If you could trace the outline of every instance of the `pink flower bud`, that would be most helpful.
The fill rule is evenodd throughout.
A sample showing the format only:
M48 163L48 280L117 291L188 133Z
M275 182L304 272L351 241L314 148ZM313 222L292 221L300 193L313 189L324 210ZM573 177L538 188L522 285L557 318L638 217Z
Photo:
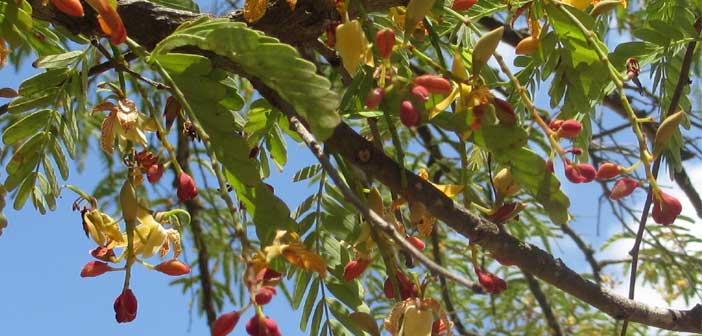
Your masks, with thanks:
M259 305L263 305L267 304L271 301L273 296L277 293L275 288L271 286L263 286L257 290L254 296L254 301Z
M603 164L599 167L597 171L596 178L598 180L608 180L613 178L620 174L620 168L618 164L608 162Z
M424 86L418 85L414 85L410 92L411 96L415 99L415 101L423 103L424 102L428 101L430 93L429 92Z
M627 196L631 194L641 183L637 180L629 177L625 177L618 180L612 188L610 193L609 198L613 200L617 200Z
M96 277L105 273L113 269L107 263L99 261L91 261L84 265L79 276L84 277Z
M475 267L475 271L478 277L479 282L488 293L495 294L499 294L504 291L507 287L505 281L494 274L487 272L481 270Z
M113 307L116 314L116 318L117 322L121 323L130 322L136 318L138 305L137 300L130 288L127 288L117 297L114 303Z
M430 74L426 74L417 77L413 80L414 84L424 86L430 93L434 93L439 94L448 95L452 90L450 82L446 79L438 75Z
M154 164L150 166L149 167L146 174L147 175L147 179L151 184L157 183L160 179L164 172L164 168L163 164L159 163L158 164Z
M278 283L282 277L281 273L269 268L264 268L258 272L256 276L256 283L261 283L261 282L265 285L273 285Z
M111 262L115 257L114 251L105 247L101 246L98 247L90 251L90 254L95 258L99 260L107 262Z
M400 296L402 300L412 297L416 297L418 294L418 288L416 284L411 282L403 273L399 272L397 274L397 281L400 288ZM384 283L384 287L383 288L386 298L390 299L394 299L395 292L391 279L387 278Z
M155 266L154 269L165 274L172 276L179 276L184 275L190 273L191 269L188 265L176 259L172 259L163 262Z
M344 268L344 272L343 277L345 281L351 281L359 276L366 270L370 263L370 260L361 258L363 259L353 260L349 261Z
M565 138L572 139L577 137L582 130L582 124L578 121L574 119L568 119L563 122L559 129L558 134L560 137Z
M216 319L212 327L211 336L224 336L230 333L239 321L240 317L240 313L237 311L234 311L227 313L220 316Z
M198 191L194 181L191 176L184 172L182 172L179 177L177 192L177 197L178 195L179 200L184 201L190 200L198 195Z
M401 104L400 109L400 117L401 121L405 126L410 127L415 127L419 125L421 119L421 115L417 109L416 110L411 101L403 100Z
M408 238L408 242L413 245L416 249L421 251L425 249L426 245L421 239L415 236L413 236Z
M571 182L576 183L585 183L593 181L595 179L596 173L594 167L588 164L583 163L576 165L568 165L565 169L565 175Z
M373 109L377 108L382 101L382 100L384 96L384 89L379 87L371 90L367 95L364 102L367 108L369 109Z
M682 205L678 199L660 190L658 196L654 195L652 216L655 222L664 225L669 225L673 223L682 210Z
M549 128L554 131L558 131L563 123L564 121L560 119L553 119L549 124Z
M258 315L254 315L252 318L247 321L246 325L246 329L247 333L251 336L281 336L281 333L275 321L267 317L260 319Z
M396 37L395 33L392 29L388 28L384 28L377 32L376 37L376 42L375 40L376 47L381 58L387 59L391 56L393 47L394 47Z

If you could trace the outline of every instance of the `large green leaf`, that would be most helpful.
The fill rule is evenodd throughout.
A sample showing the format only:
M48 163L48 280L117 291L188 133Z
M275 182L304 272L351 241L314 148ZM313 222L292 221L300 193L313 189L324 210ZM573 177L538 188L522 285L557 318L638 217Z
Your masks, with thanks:
M3 142L7 145L12 145L32 135L36 134L45 127L53 113L53 110L44 109L28 115L14 122L8 127L5 130L2 137Z
M324 140L330 136L334 128L341 120L337 112L339 98L335 92L330 89L331 84L326 78L317 75L315 65L301 57L294 48L262 33L251 29L242 23L231 22L225 19L209 20L200 20L190 23L186 23L168 37L160 42L153 51L152 59L157 60L160 56L177 47L193 45L203 49L212 51L233 61L243 75L256 77L277 92L281 97L294 106L297 112L310 124L312 131L320 140Z

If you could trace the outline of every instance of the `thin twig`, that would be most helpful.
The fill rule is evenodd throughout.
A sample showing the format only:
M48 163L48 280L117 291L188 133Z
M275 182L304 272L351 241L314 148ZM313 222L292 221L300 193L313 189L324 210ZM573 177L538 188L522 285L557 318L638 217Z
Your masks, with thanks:
M528 286L536 299L546 319L547 323L551 329L551 334L555 336L562 336L563 332L561 327L551 308L551 306L546 295L542 290L537 280L530 274L526 272L523 272L525 278Z

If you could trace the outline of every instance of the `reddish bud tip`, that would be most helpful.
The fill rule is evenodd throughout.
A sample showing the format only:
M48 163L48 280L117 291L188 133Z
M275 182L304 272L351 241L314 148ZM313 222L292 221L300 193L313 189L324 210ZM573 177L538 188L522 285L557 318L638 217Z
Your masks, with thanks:
M655 222L664 225L669 225L673 223L682 210L682 205L678 199L660 190L658 196L654 195L652 216Z
M95 258L103 261L108 262L112 261L115 256L114 251L105 247L101 246L98 247L90 251L90 254Z
M377 32L376 37L376 47L381 58L387 59L391 56L392 52L395 42L395 33L392 29L388 28L384 28Z
M410 93L412 97L413 98L418 102L424 103L425 102L429 99L429 95L430 95L429 91L423 86L419 85L414 85L410 92Z
M401 121L405 126L410 127L415 127L420 124L421 116L418 110L413 106L412 102L407 100L403 100L401 104L400 109L400 117Z
M638 180L628 177L624 177L616 182L614 186L611 190L609 197L613 200L617 200L627 196L631 194L641 184Z
M186 201L192 199L198 195L198 191L194 181L191 176L184 172L182 172L179 177L177 192L177 195L180 201Z
M155 266L154 269L165 274L172 276L179 276L187 274L191 271L190 267L186 264L176 259L170 259L172 260L165 261Z
M252 318L247 321L246 325L246 329L247 333L251 336L281 336L281 333L275 321L267 317L260 319L258 315L254 315Z
M84 265L79 276L84 277L96 277L105 273L113 269L107 263L99 261L91 261Z
M113 307L116 314L116 318L117 322L122 323L129 322L133 321L136 317L138 305L137 300L130 288L127 288L117 297L114 303Z
M575 138L579 135L582 130L582 124L578 121L574 119L568 119L563 122L558 132L558 135L563 138L571 139Z
M272 300L273 296L277 293L275 288L271 286L263 286L257 290L254 296L254 301L259 305L263 305L267 304Z
M360 259L356 260L350 260L344 268L344 272L343 277L345 281L351 281L355 279L359 276L366 270L370 263L370 260L366 259Z
M606 162L599 167L597 171L596 178L598 180L608 180L613 178L619 175L620 173L620 168L618 164Z
M568 179L569 180L574 183L586 183L595 180L596 172L593 166L589 164L582 163L577 165L568 165L565 169L565 174Z
M412 297L416 297L418 294L418 289L417 285L413 283L402 273L398 272L397 275L397 281L400 288L400 296L402 300ZM384 287L383 288L386 298L390 299L394 299L395 294L393 285L391 279L387 278L384 283Z
M408 238L408 242L413 245L416 249L421 251L425 249L426 245L421 239L415 236L413 236Z
M384 89L379 87L371 90L366 97L364 102L367 108L370 109L374 109L378 107L382 101L382 100L384 96Z
M160 179L164 172L164 168L163 164L159 163L158 164L154 164L150 166L147 170L147 179L151 184L157 183Z
M281 280L282 274L272 269L268 268L264 268L258 272L256 276L256 282L258 283L262 282L266 285L278 284L276 283Z
M230 333L239 321L240 317L240 313L237 311L232 311L234 312L227 313L220 316L216 319L212 327L211 336L224 336Z
M58 9L62 12L70 16L79 17L84 16L84 10L80 1L78 0L52 0L52 4Z
M427 74L416 77L413 81L415 85L423 86L431 93L447 95L452 91L451 83L446 79L438 75L431 74Z
M472 6L478 2L478 0L454 0L452 5L452 9L456 11L462 11L470 9Z
M553 119L549 124L549 128L554 131L558 131L563 123L564 121L560 119Z
M479 282L484 288L488 293L495 294L499 294L504 291L507 287L505 281L494 274L487 272L481 270L475 267L475 271L478 277Z

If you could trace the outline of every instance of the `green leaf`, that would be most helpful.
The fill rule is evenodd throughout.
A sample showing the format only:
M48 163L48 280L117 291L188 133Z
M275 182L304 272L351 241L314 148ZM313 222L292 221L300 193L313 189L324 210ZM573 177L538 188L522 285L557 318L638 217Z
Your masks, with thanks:
M4 130L2 141L7 145L12 145L32 135L36 134L45 127L53 114L53 110L44 109L28 115L16 121Z
M303 307L301 314L300 324L299 326L301 331L305 331L307 329L307 325L310 319L310 316L314 307L314 304L317 300L317 296L320 285L318 279L315 279L312 283Z
M313 273L300 270L297 274L295 284L295 288L292 301L290 303L293 309L298 309L307 288L310 283L311 275Z
M196 13L200 12L198 4L194 1L188 0L150 0L150 1L161 5L167 7L175 9L188 11Z
M50 148L51 154L53 158L59 169L61 176L64 180L68 179L69 173L69 169L68 162L58 141L54 136L51 140L51 144Z
M329 308L332 313L339 321L346 328L354 335L363 335L363 332L350 317L350 312L337 300L328 296L326 299ZM347 335L348 332L341 334Z
M19 94L24 97L32 96L36 94L45 92L47 89L59 86L65 81L69 79L71 72L68 68L63 68L61 69L51 69L43 73L31 77L22 82L19 88Z
M281 131L276 123L266 138L266 144L271 156L279 171L282 171L284 166L287 162L287 146L285 140Z
M318 335L321 322L324 304L324 300L320 300L317 304L312 319L312 321L309 335ZM326 336L326 332L324 335Z
M300 57L296 50L288 45L280 43L275 39L250 29L243 23L231 22L225 19L202 21L182 26L170 36L161 41L153 51L154 57L181 46L194 45L202 49L210 50L220 55L227 57L238 65L243 75L256 77L291 104L296 110L310 125L313 133L322 141L329 137L341 119L336 111L339 105L339 99L335 92L330 89L331 83L324 77L317 75L315 65Z
M63 68L67 67L75 62L80 59L84 52L85 51L78 50L76 51L72 51L60 54L52 55L41 57L31 64L36 68L52 69Z
M6 170L9 175L21 175L26 176L29 172L35 168L40 158L40 149L44 144L46 140L46 134L42 132L36 134L29 139L16 150L11 159L7 164Z
M185 73L190 76L197 76L206 75L210 73L213 68L209 59L203 56L190 54L172 53L164 54L154 55L154 59L158 61L169 73L176 74L180 74Z
M293 182L297 182L311 178L317 175L321 170L321 165L319 164L313 164L315 165L308 166L303 168L294 174L293 178Z
M521 188L534 198L541 204L551 220L557 224L563 224L567 222L569 218L568 213L568 208L570 204L568 197L560 190L560 183L555 175L546 169L546 162L539 156L528 148L520 148L514 150L495 152L495 159L499 162L509 167L510 171Z
M24 179L15 196L15 200L12 207L16 210L22 209L28 198L30 194L33 191L35 182L36 174L32 174L25 179Z

